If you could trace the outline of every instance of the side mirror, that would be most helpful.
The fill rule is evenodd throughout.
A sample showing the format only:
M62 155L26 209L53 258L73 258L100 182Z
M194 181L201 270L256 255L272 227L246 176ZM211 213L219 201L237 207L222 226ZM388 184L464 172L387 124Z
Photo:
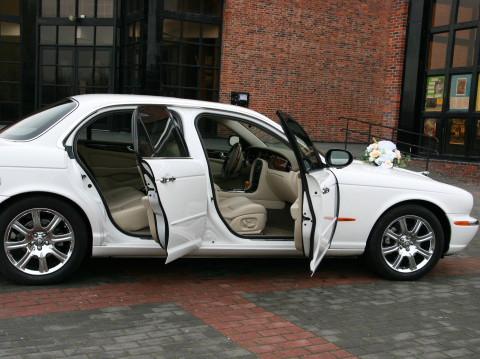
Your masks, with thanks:
M229 142L230 146L234 146L236 144L240 142L240 138L237 136L233 135L229 137Z
M339 149L332 149L327 152L325 156L326 162L329 167L340 168L346 167L347 166L352 163L353 159L353 155L348 151Z

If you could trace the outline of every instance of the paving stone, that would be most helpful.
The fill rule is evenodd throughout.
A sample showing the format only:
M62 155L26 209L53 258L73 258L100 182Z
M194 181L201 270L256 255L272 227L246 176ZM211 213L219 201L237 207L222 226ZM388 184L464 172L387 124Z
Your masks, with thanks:
M51 314L40 317L43 320L32 320L32 318L15 318L0 320L0 327L4 328L4 324L9 322L8 330L3 330L2 335L17 339L21 334L29 340L10 341L8 348L0 349L1 359L8 356L29 359L74 358L151 358L158 357L193 358L198 355L204 357L219 357L219 353L226 358L253 357L247 350L237 346L222 335L174 304L158 305L148 305L130 306L121 310L112 310L84 311L69 313L67 323L65 314ZM178 329L164 329L163 323L152 325L148 314L161 313L175 321ZM121 317L110 317L106 320L101 313L122 313ZM52 335L56 338L53 342L48 340L48 344L43 343L43 339ZM164 339L163 343L157 340Z

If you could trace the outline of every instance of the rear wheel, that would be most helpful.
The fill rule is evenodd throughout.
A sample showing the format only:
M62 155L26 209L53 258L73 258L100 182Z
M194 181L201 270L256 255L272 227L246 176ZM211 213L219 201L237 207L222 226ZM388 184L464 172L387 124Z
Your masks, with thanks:
M444 232L438 219L429 209L416 205L404 205L391 210L382 217L374 227L366 252L368 262L378 274L388 279L401 280L415 280L423 276L433 268L440 258L444 247Z
M57 198L38 196L19 200L6 209L0 218L0 237L2 241L0 248L0 270L7 279L21 284L50 284L59 282L65 279L77 269L87 253L88 239L87 225L76 209L69 204Z

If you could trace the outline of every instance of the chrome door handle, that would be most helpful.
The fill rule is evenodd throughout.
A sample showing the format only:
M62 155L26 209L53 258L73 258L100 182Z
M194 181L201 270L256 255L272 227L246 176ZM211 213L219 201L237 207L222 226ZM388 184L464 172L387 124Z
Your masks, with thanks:
M327 187L323 187L322 190L322 194L326 194L330 192L330 189Z
M164 184L169 182L173 182L177 179L174 177L161 177L163 178L159 181Z

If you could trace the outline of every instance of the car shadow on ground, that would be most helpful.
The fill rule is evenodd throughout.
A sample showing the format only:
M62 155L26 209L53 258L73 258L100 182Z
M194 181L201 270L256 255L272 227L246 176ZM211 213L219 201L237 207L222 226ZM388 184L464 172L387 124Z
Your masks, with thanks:
M181 259L166 265L164 258L89 258L73 276L59 286L71 287L126 282L135 282L156 279L177 280L183 282L187 281L218 280L268 280L304 280L310 278L311 273L308 267L308 260L301 258L272 258L246 259L242 258L218 259L207 258L189 259ZM375 278L375 276L361 258L326 258L313 276L327 279L368 277ZM19 290L23 287L8 282L0 275L0 291Z

